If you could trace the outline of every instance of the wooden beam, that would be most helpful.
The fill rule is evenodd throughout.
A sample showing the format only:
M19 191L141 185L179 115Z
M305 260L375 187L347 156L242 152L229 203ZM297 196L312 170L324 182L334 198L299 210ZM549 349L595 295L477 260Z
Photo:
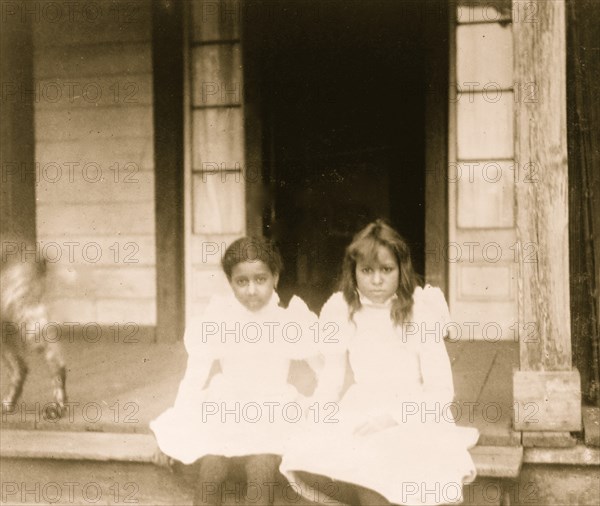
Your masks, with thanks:
M36 239L35 163L34 114L33 48L31 24L31 17L21 15L26 6L24 1L17 1L3 7L1 37L2 112L0 116L1 172L0 186L1 218L0 238L4 241L19 241L32 245Z
M450 52L449 45L450 23L449 3L429 0L423 7L426 13L424 26L426 55L425 62L426 72L425 136L425 277L427 282L441 288L448 296L448 264L438 252L443 251L448 241L448 196L447 181L448 155L448 120L449 56Z
M184 325L184 247L183 166L183 69L182 4L178 2L152 2L153 12L152 52L153 56L154 124L156 251L157 313L157 340L176 340L182 337Z
M255 16L251 19L245 18L241 20L241 35L243 78L243 92L242 103L244 113L245 179L246 223L246 234L262 236L264 232L263 218L270 205L270 197L268 193L268 183L264 181L263 158L263 118L261 102L261 80L260 49L259 40L264 34L265 28L262 24L261 16Z
M564 0L545 1L536 0L531 3L534 13L531 19L519 19L513 21L515 81L515 161L520 170L516 183L517 237L520 246L518 287L519 325L535 324L536 334L520 341L520 369L513 376L515 406L532 406L540 412L534 425L515 418L515 428L524 430L575 431L581 428L581 391L578 371L572 369L569 275L568 179L566 113L566 33Z
M517 237L521 246L519 286L519 322L535 322L537 330L535 338L521 341L520 357L522 370L571 370L571 345L569 299L568 196L566 109L566 58L565 9L564 0L544 1L538 0L530 3L535 4L535 18L530 22L519 21L513 23L515 73L518 95L515 100L515 122L516 128L515 157L520 169L516 190L517 218ZM526 255L525 247L530 252L535 250L536 255Z
M580 378L578 372L574 371L515 371L513 376L514 398L514 405L513 422L516 430L531 431L580 431L582 422Z

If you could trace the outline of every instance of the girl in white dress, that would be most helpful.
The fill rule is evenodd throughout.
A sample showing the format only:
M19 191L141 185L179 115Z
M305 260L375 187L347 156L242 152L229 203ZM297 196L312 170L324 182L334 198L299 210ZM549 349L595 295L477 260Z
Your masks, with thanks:
M381 506L387 504L433 505L462 502L462 484L475 478L475 468L467 448L474 445L478 437L477 430L456 427L452 418L453 384L451 369L443 338L450 319L447 305L441 290L428 285L422 288L412 267L408 246L395 230L379 220L360 231L346 251L343 267L341 291L331 296L320 313L321 327L336 325L338 330L336 349L329 346L325 368L320 374L316 397L322 401L341 397L347 360L355 378L339 403L338 424L322 424L307 435L311 442L301 442L284 456L280 469L311 501L330 502L330 498L306 480L307 473L325 476L333 480L359 485L356 503Z
M309 358L317 353L315 340L310 333L316 329L317 318L300 299L293 297L287 309L279 307L279 299L275 291L282 266L281 257L272 243L263 238L245 237L234 242L224 254L222 265L232 289L231 295L212 298L203 315L190 321L186 329L184 340L189 357L185 375L180 385L174 405L150 424L162 453L185 464L197 463L199 474L195 489L194 504L220 504L230 492L221 487L230 468L231 457L245 457L246 485L243 489L236 486L233 494L243 496L253 504L270 504L274 501L273 486L270 490L263 485L276 483L278 459L297 432L303 415L304 402L298 391L287 382L291 360ZM222 371L208 379L215 360Z

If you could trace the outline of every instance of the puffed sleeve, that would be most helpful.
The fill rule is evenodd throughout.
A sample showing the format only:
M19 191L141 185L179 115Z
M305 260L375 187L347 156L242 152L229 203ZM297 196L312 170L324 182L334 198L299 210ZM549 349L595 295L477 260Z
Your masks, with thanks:
M219 326L226 303L218 297L213 297L201 316L193 317L188 321L184 335L184 343L188 356L186 372L181 382L176 400L176 406L192 402L207 382L213 362L220 358L220 337Z
M446 404L452 402L454 395L453 379L450 361L443 338L443 330L446 324L450 322L449 309L442 291L436 287L427 285L422 292L422 309L421 334L421 340L420 361L424 400Z
M340 397L341 391L344 385L347 361L346 354L353 331L353 325L348 319L348 307L340 291L331 296L322 309L319 321L319 348L324 360L322 367L317 373L317 387L314 396L323 401L337 401Z

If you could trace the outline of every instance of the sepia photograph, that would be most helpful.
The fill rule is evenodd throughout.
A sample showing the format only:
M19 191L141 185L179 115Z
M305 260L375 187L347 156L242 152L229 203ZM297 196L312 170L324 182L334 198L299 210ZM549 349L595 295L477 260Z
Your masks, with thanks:
M600 504L600 0L0 0L0 399L0 506L201 506L595 506Z

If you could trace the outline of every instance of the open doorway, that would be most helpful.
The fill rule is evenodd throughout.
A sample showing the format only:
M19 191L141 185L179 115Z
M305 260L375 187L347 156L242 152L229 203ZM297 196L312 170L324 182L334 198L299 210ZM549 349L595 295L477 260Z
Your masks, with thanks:
M359 1L337 0L322 2L287 0L283 2L252 1L245 18L244 43L252 45L244 53L252 58L245 61L245 80L252 79L260 89L259 113L262 133L262 176L271 189L262 231L277 240L283 255L286 268L279 283L283 299L295 293L304 298L312 309L318 310L336 287L344 249L356 231L375 218L387 219L410 243L417 272L425 274L425 141L427 73L423 3L408 1Z

